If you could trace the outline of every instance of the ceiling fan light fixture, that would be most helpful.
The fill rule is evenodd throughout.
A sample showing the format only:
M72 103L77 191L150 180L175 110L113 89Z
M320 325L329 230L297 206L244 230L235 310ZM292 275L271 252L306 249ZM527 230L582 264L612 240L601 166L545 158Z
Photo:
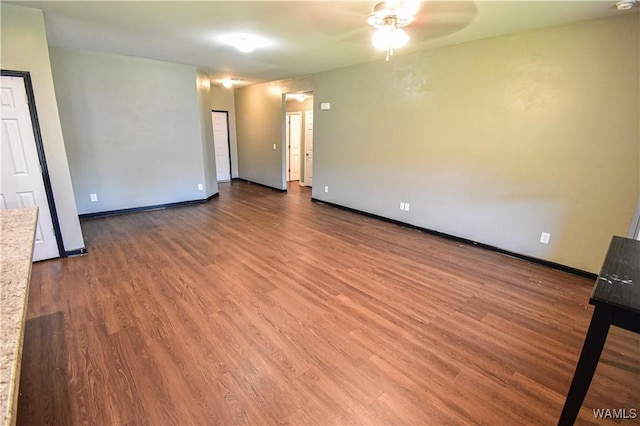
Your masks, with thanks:
M377 29L373 35L373 44L376 49L386 51L386 61L393 55L394 50L403 47L409 41L409 37L402 28L415 22L419 1L415 0L388 0L375 5L372 12L369 16L367 23Z
M391 50L403 47L409 40L409 36L402 29L391 27L386 28L381 28L375 31L373 35L373 44L376 49L384 51L391 49Z

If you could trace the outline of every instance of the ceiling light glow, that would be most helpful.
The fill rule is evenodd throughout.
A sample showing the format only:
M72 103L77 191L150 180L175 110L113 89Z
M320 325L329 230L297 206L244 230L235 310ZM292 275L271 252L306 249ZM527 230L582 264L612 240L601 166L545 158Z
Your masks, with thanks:
M279 97L282 96L282 88L276 85L273 85L268 88L269 93Z
M376 31L373 36L373 44L375 48L383 51L397 49L403 47L409 41L409 37L402 29L391 27L387 28L381 28Z
M263 38L252 34L244 33L232 33L224 35L219 38L219 42L233 46L239 51L245 53L249 53L258 48L262 48L266 47L270 44L269 41Z
M226 78L219 81L225 88L232 88L234 84L240 83L243 80L236 78Z
M306 96L304 93L290 93L286 94L286 99L287 101L292 100L296 100L300 102L304 102L307 98L307 94Z

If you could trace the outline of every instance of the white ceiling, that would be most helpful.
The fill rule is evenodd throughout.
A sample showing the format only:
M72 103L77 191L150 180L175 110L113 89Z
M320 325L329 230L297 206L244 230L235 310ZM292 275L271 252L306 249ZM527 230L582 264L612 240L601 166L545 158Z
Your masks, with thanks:
M48 41L51 46L68 47L155 59L197 66L209 72L213 80L229 77L243 79L246 84L304 75L384 58L384 53L374 50L371 44L372 28L365 23L375 1L261 1L4 1L44 10ZM406 29L411 37L409 44L395 54L401 54L539 28L628 13L638 13L638 6L627 12L616 11L615 1L599 0L531 1L446 0L422 2L417 22ZM246 55L216 40L223 33L238 31L255 33L272 41L270 47Z

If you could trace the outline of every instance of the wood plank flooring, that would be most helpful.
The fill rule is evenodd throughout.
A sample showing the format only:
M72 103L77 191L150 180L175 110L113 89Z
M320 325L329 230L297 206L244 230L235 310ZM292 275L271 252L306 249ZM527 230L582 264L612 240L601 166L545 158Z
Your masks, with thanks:
M202 205L88 220L81 223L90 249L87 256L35 263L32 271L17 424L113 425L306 424L556 424L593 310L588 301L593 281L309 201L310 189L293 186L288 194L241 182L220 184L220 197ZM640 340L635 334L613 327L579 418L578 424L614 424L618 421L594 419L592 408L640 409Z

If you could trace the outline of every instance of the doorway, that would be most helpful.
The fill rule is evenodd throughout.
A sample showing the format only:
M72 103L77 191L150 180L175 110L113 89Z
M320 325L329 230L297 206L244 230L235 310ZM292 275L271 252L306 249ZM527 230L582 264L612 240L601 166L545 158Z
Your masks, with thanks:
M284 96L285 106L284 139L284 180L289 191L292 187L291 182L298 184L295 186L311 187L313 180L313 91L302 91L294 93L289 93Z
M2 131L0 157L1 164L0 209L24 208L37 206L39 210L33 252L33 261L62 257L64 249L45 157L30 76L29 72L9 71L2 70L0 93Z
M229 130L229 115L228 111L222 111L212 110L212 118L213 134L215 154L216 176L218 182L227 182L231 180L231 156Z

